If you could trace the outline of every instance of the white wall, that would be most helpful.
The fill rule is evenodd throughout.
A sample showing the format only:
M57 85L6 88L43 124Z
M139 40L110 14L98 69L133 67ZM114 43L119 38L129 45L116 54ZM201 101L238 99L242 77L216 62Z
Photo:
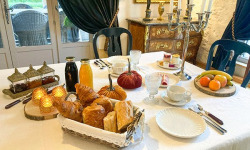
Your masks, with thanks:
M236 0L214 0L212 10L212 12L207 29L205 29L205 30L202 42L199 51L198 50L197 60L205 63L206 62L209 49L213 42L221 38L222 35L224 31L232 16L236 4ZM120 0L120 4L119 6L120 10L118 15L120 28L121 27L127 28L128 26L126 19L129 18L141 18L145 17L146 4L134 3L134 0ZM193 19L197 18L197 14L196 13L200 11L201 4L202 0L194 0L194 2L195 6L192 15ZM152 11L151 15L155 20L158 16L158 5L156 2L155 4L151 4L151 11ZM122 44L123 54L125 54L127 46L127 41L126 36L122 36L121 39L122 40ZM182 0L182 14L184 14L186 9L186 0ZM163 17L167 17L166 12L168 11L169 7L169 3L165 4L165 13L164 11ZM99 44L99 49L103 49L104 41L100 39Z

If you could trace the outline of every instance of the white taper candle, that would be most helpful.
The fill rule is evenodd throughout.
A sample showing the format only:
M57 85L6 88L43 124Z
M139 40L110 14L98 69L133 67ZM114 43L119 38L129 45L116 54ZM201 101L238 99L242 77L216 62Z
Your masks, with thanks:
M189 3L191 6L193 4L193 0L190 0Z
M169 13L173 13L173 0L170 0L170 9Z
M178 0L178 9L181 9L181 0Z
M211 12L211 11L213 0L209 0L209 2L207 12Z
M205 6L206 4L206 0L203 0L202 3L200 11L200 13L204 13Z

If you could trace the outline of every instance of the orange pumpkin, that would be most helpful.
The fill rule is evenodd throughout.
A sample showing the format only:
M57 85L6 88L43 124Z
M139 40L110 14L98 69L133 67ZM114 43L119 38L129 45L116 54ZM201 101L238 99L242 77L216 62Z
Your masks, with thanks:
M100 91L98 91L99 96L100 95L103 95L113 99L121 100L125 100L127 96L126 92L123 89L123 88L118 85L113 86L112 83L111 75L109 73L109 81L110 85L105 86L100 89Z
M128 71L126 71L119 76L117 80L118 85L119 85L124 88L127 89L134 89L140 87L141 87L142 83L142 78L140 74L135 71L131 71L130 62L128 58Z

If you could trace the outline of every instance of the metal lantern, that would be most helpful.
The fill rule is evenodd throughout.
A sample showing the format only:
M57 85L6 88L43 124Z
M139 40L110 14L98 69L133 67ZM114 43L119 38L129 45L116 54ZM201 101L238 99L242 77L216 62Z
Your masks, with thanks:
M29 68L24 74L28 79L28 83L27 81L28 85L28 88L31 89L41 86L42 86L42 82L41 73L36 70L32 67L32 66L31 64Z
M43 85L55 82L57 80L54 78L58 76L55 76L55 70L51 68L48 66L47 67L47 63L44 61L43 65L40 69L36 70L41 73L42 79L42 85Z
M28 89L27 81L27 77L21 73L19 72L17 68L15 68L15 72L10 76L9 75L8 79L11 83L10 84L10 91L13 93L18 93L24 91Z

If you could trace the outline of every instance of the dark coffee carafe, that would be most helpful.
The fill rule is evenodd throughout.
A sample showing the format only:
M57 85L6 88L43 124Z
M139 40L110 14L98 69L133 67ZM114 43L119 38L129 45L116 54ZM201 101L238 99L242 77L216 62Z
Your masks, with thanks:
M78 83L78 69L75 63L75 57L66 57L66 61L65 74L66 90L69 92L74 92L76 91L75 86L76 83Z

